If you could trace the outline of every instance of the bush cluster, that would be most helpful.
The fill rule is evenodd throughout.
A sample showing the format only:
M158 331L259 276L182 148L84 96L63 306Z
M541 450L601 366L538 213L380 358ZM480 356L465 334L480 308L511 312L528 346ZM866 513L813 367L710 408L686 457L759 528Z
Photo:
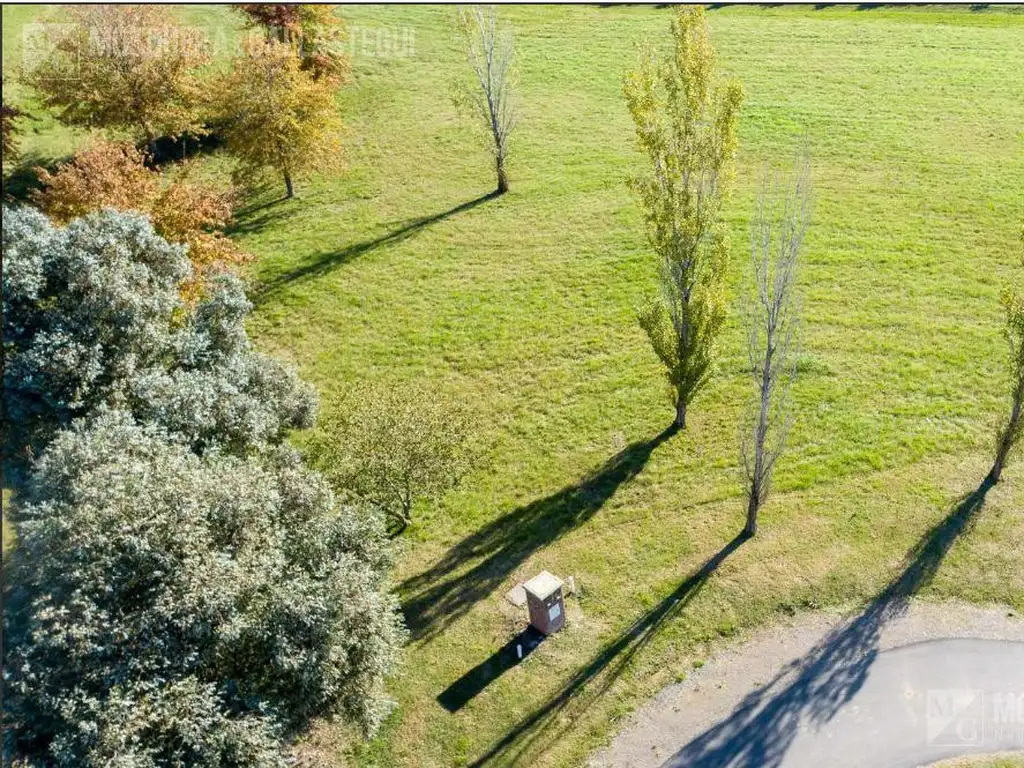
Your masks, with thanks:
M73 220L62 229L36 210L4 209L4 401L10 429L5 430L5 464L15 472L17 543L10 570L10 608L6 616L6 751L33 764L68 766L283 766L282 740L316 716L343 715L371 731L389 707L383 688L404 637L396 604L388 586L389 547L379 511L337 503L324 478L304 468L297 453L282 442L289 429L313 424L316 395L292 370L252 350L243 325L250 306L236 277L218 277L209 296L193 307L182 301L179 286L192 272L182 246L167 243L142 215L107 210Z

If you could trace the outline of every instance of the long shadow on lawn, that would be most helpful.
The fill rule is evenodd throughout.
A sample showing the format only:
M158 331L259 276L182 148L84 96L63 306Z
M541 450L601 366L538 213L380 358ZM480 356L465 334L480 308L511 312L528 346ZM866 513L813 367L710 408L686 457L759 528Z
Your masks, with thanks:
M395 229L382 236L350 245L338 250L314 255L292 269L262 284L257 292L257 301L261 302L274 292L290 284L319 277L352 260L378 248L399 243L431 225L473 208L496 197L498 193L493 192L463 203L445 211L404 221Z
M655 637L662 626L676 616L699 592L701 588L726 559L747 540L748 536L741 533L735 537L694 572L654 608L639 619L591 660L589 664L574 674L562 689L531 715L522 721L482 756L473 763L471 768L479 768L499 761L503 764L515 764L519 757L529 752L531 746L542 736L547 743L557 743L563 731L571 727L572 721L603 694L628 667L633 658ZM573 713L559 734L546 733L547 726L572 702L577 702ZM599 685L591 689L587 686L607 670Z
M990 483L986 482L963 499L949 515L930 529L909 553L905 568L871 603L864 612L833 630L802 658L790 663L774 680L748 695L729 716L690 742L665 763L674 768L724 768L744 766L770 768L779 767L802 724L819 727L829 721L862 686L878 654L881 633L886 624L905 612L911 597L930 582L949 550L982 508Z
M930 529L908 553L905 568L871 603L863 613L832 631L810 653L788 665L774 680L748 695L726 718L690 742L665 763L664 768L778 768L804 718L816 726L828 721L861 687L876 656L882 627L905 611L911 596L928 584L951 547L980 511L990 484L986 483L964 498L949 515ZM680 611L726 556L744 541L739 536L692 575L670 596L573 677L560 692L518 725L473 764L473 768L497 764L514 765L542 736L547 743L556 743L559 735L546 732L554 716L561 712L579 691L621 653L614 671L579 705L584 709L607 689L663 622Z
M651 439L632 443L584 479L542 499L532 502L496 519L457 544L437 563L427 571L403 582L399 591L409 595L403 606L407 624L414 640L432 637L451 622L463 615L477 602L491 592L521 563L538 548L548 544L594 515L621 485L632 479L642 470L654 449L678 431L674 424ZM455 573L463 564L479 558L484 558L466 572Z

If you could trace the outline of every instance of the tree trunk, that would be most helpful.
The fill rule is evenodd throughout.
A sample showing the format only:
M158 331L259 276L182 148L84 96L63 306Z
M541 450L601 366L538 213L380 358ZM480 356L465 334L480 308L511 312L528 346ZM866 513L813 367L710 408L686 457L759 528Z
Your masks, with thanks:
M993 466L986 479L986 483L992 484L996 484L999 482L1005 462L1005 455L1002 444L1000 448Z
M499 195L507 192L509 188L508 181L503 158L498 157L496 161L497 179L497 192Z
M686 429L686 401L681 397L677 399L676 410L675 425L680 429Z
M390 529L389 536L392 539L399 537L407 528L409 524L408 520L404 518L397 518Z
M283 174L286 187L286 198L290 199L294 197L294 192L293 181L291 176L289 172L285 171Z
M1022 410L1024 406L1023 398L1015 393L1013 407L1009 421L999 440L995 461L986 481L992 484L999 482L1008 455L1014 444L1014 438L1019 427L1019 423L1023 415Z
M752 488L749 498L746 522L743 532L744 535L750 537L756 535L757 529L757 517L759 506L758 499L759 495L756 488Z

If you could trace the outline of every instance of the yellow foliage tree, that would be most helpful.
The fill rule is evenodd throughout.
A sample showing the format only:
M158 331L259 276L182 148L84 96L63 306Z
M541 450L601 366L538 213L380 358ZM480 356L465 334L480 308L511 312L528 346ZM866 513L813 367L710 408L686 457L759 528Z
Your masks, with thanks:
M187 295L194 296L199 292L203 278L211 269L240 264L250 258L225 235L223 230L231 222L234 196L232 190L217 190L204 183L191 179L188 166L183 167L169 182L164 182L159 173L146 167L144 153L130 144L101 141L81 151L51 174L44 169L37 169L42 187L33 193L34 202L53 220L62 224L82 215L105 208L139 211L149 216L157 233L171 242L187 244L189 257L195 268L195 278L183 288Z
M660 61L647 49L638 68L627 76L624 85L626 103L635 124L638 147L649 159L649 171L629 180L642 205L648 239L660 262L660 294L649 298L638 312L638 320L667 371L675 402L677 427L685 427L687 405L706 383L712 368L715 341L725 317L724 285L728 253L728 235L721 219L721 204L728 185L737 144L736 129L743 91L737 82L720 86L714 80L714 54L703 9L683 6L671 25L673 55Z
M71 25L53 25L50 54L26 73L25 80L39 92L45 107L57 110L58 119L67 124L97 128L126 128L150 142L159 137L203 132L201 117L202 90L197 70L208 61L204 40L194 31L172 23L165 7L146 5L83 5L70 7Z
M249 45L244 54L236 59L231 72L222 80L219 101L225 124L224 134L228 151L238 159L241 172L247 174L270 168L281 174L289 198L294 196L294 179L316 171L337 169L341 163L340 120L335 99L336 80L324 77L318 78L302 68L301 58L291 45L271 39Z
M1011 386L1011 407L1009 415L999 431L997 436L995 461L987 479L991 483L998 483L1008 457L1024 436L1024 297L1019 290L1008 287L1003 291L1002 298L1006 319L1004 334L1008 343L1008 358ZM1022 222L1021 240L1024 244L1024 222Z

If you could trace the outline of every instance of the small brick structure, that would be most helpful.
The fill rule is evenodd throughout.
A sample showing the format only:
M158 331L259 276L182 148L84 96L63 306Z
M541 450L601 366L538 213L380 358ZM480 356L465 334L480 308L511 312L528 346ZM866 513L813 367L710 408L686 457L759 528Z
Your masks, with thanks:
M532 626L545 635L553 634L563 628L565 621L564 601L562 592L563 582L548 571L543 571L522 585L526 593L531 627Z

